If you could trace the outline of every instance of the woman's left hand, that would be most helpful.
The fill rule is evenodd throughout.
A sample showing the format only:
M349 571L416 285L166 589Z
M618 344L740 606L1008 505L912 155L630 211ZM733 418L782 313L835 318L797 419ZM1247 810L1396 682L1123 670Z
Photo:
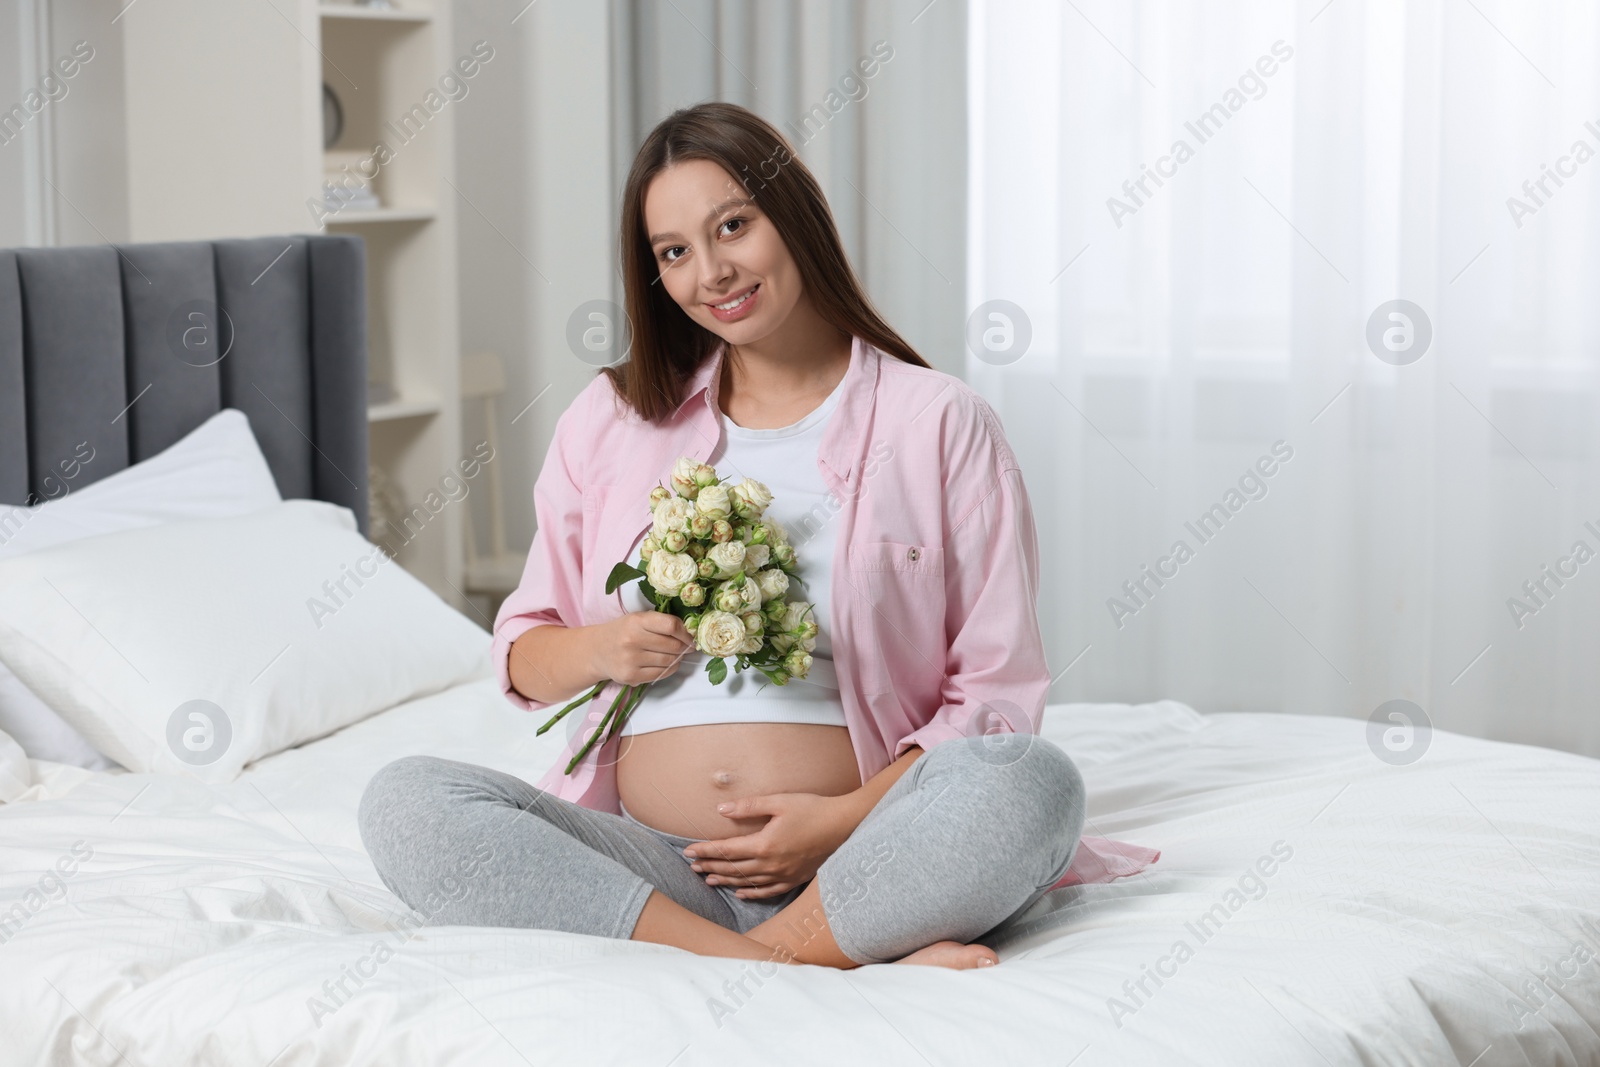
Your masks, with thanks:
M730 820L766 815L771 816L759 831L744 835L696 842L685 849L709 884L737 885L740 899L762 899L780 896L812 879L824 861L847 840L857 824L851 817L850 801L846 797L801 793L777 793L730 800L721 815Z

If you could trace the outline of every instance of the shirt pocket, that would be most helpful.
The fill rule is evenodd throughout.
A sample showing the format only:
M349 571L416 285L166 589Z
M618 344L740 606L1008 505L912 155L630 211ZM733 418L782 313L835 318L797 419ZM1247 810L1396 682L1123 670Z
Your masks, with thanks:
M922 545L893 541L880 541L848 545L848 560L852 571L863 574L889 572L905 576L913 581L919 578L943 578L944 571L943 546Z
M919 662L931 656L930 662L941 663L946 644L944 630L945 596L943 547L905 542L885 541L852 544L847 547L847 576L850 595L863 598L871 607L859 613L885 651L915 649L920 655L911 657Z

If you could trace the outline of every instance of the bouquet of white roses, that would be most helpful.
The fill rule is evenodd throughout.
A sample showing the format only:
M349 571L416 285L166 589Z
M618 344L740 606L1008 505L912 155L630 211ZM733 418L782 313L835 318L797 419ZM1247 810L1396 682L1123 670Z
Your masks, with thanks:
M648 496L654 525L640 547L641 567L619 561L608 576L605 589L609 595L624 583L639 578L641 591L662 612L679 616L695 639L695 648L710 657L704 667L713 685L727 678L727 658L734 658L736 672L755 667L778 686L809 673L818 628L809 602L787 600L790 578L798 563L782 524L762 517L773 498L767 486L748 477L730 487L712 467L685 455L676 462L668 487L657 485ZM623 686L593 734L568 763L569 775L597 740L616 735L651 683ZM591 690L569 703L536 732L541 735L574 708L595 698L610 679L602 679Z

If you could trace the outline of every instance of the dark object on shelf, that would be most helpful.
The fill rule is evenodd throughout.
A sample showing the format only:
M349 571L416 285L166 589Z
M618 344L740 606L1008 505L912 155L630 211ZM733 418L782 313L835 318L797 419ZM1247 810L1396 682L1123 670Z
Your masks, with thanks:
M338 141L342 135L345 122L342 104L330 86L324 82L322 86L324 138L324 149L331 149Z

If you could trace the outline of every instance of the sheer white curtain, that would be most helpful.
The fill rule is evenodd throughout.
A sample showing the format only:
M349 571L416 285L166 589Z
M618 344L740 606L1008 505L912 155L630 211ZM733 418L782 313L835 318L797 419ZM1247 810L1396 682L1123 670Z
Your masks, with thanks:
M1167 3L1142 0L970 0L968 379L995 404L1026 471L1045 555L1041 616L1057 680L1051 701L1181 699L1204 711L1277 711L1368 717L1393 698L1417 703L1437 728L1600 754L1600 344L1596 294L1600 287L1600 12L1590 3L1454 0Z

